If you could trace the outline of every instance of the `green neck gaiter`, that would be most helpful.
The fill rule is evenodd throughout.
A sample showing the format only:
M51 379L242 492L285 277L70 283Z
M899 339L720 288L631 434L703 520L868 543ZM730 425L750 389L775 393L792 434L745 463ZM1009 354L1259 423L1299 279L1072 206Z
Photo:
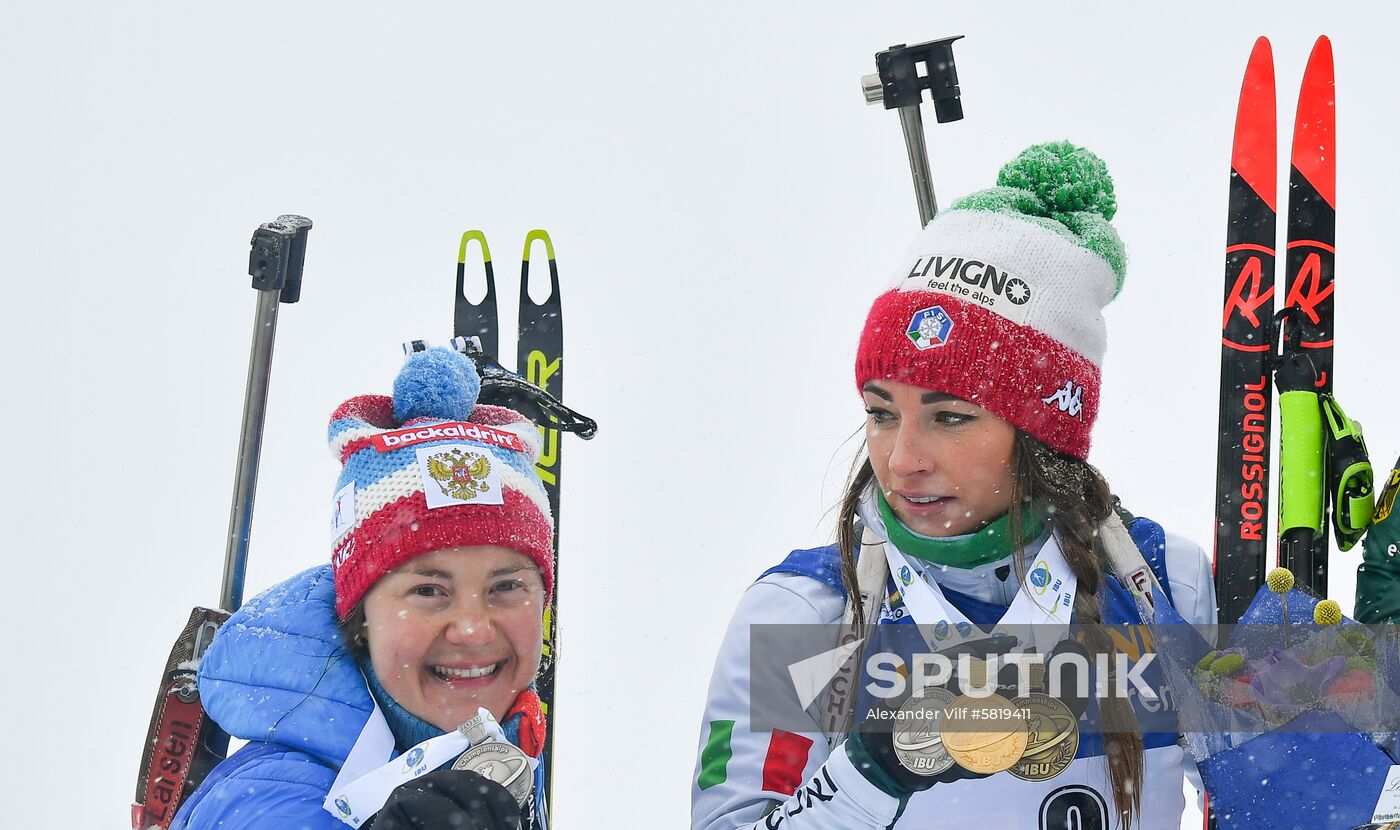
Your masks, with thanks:
M910 531L894 514L883 494L877 489L877 504L889 539L900 551L926 561L941 565L967 569L1006 558L1013 553L1013 541L1010 537L1010 516L1006 514L974 533L951 537L929 537ZM1022 530L1027 542L1040 538L1045 528L1044 521L1031 506L1027 505L1022 512Z

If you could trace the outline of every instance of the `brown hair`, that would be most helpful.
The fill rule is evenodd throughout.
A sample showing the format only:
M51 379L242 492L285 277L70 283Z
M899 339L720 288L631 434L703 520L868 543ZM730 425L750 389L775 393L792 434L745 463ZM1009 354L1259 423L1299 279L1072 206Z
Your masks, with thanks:
M365 610L365 603L362 598L344 618L338 621L338 627L345 645L354 657L359 658L368 657L367 620Z
M1011 463L1014 469L1011 505L1036 505L1057 532L1064 556L1079 582L1073 612L1090 651L1110 654L1109 666L1115 666L1114 645L1102 625L1102 608L1100 592L1106 570L1098 541L1098 528L1114 511L1113 497L1103 476L1086 461L1055 451L1018 429L1013 444ZM1136 717L1128 701L1111 695L1099 702L1104 753L1112 786L1114 802L1123 827L1130 828L1134 817L1140 817L1144 746ZM861 497L875 476L868 454L863 450L849 477L838 511L837 540L842 578L848 597L860 597L856 576L856 547L859 543L854 522ZM1017 551L1026 544L1020 510L1014 509L1009 513L1010 536ZM1022 556L1012 558L1019 578L1024 576L1025 564ZM855 625L864 625L865 608L855 608Z

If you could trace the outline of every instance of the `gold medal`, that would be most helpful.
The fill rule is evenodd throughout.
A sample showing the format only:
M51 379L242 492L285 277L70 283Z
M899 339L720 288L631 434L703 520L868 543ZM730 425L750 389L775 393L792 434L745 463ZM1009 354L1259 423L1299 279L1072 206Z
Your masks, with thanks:
M960 696L947 706L940 724L943 747L958 764L974 773L991 774L1007 770L1018 762L1025 751L1029 737L1026 713L1000 695L994 694L983 698Z
M1057 699L1041 693L1035 693L1012 701L1012 705L1028 713L1028 741L1021 759L1008 769L1009 774L1024 780L1040 782L1052 779L1064 772L1075 758L1079 744L1079 726L1077 720L1065 704Z

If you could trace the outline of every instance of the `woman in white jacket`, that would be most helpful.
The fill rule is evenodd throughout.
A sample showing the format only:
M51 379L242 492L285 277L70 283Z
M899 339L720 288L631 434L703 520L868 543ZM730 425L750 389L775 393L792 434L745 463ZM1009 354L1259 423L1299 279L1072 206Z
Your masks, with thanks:
M1085 702L1096 727L1045 776L1006 771L989 774L944 761L937 775L914 769L893 750L890 729L863 729L849 694L791 695L797 677L756 624L928 625L936 638L978 640L978 632L1019 623L1139 624L1156 588L1190 623L1214 623L1215 601L1209 564L1199 546L1117 509L1106 482L1085 460L1100 399L1100 371L1107 340L1101 310L1121 289L1125 254L1110 221L1116 209L1112 181L1099 157L1066 142L1032 146L1002 170L996 187L967 196L921 231L892 288L876 298L863 329L856 359L856 383L865 403L867 456L858 462L841 505L835 546L792 553L745 592L726 635L710 686L692 795L692 826L698 830L741 828L950 828L1000 826L1048 830L1124 826L1177 829L1183 807L1183 755L1175 736L1139 725L1168 704L1169 691ZM845 690L866 688L863 675L845 684Z

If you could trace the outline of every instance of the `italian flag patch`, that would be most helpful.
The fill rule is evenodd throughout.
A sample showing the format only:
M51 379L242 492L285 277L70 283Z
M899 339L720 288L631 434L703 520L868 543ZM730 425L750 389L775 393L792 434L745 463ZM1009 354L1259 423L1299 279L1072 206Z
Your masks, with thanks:
M801 735L776 729L771 736L762 769L762 790L791 796L800 786L813 741ZM700 772L697 781L699 789L704 790L727 781L729 763L733 756L732 739L735 722L730 719L709 722L709 734L701 754Z
M709 728L709 735L701 755L701 768L697 781L699 789L704 790L722 783L727 780L727 768L732 755L732 734L735 721L731 720L710 721Z

